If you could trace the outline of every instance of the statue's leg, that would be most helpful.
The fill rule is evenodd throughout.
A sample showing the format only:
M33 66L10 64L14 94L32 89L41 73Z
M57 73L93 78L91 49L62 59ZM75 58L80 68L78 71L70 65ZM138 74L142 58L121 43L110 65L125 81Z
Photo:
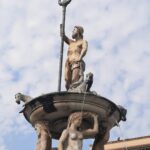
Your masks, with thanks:
M35 128L37 135L37 137L36 150L40 150L40 146L41 140L40 139L41 135L41 131L39 130L41 130L39 125L37 124L36 123Z
M79 80L80 76L79 72L80 74L80 68L78 66L76 69L75 67L72 71L72 83L77 82Z
M66 61L65 66L65 75L66 87L67 91L68 90L71 83L71 66L70 66L68 61Z
M39 138L36 144L36 150L40 150L40 141Z
M39 150L51 150L51 140L48 132L44 130L42 130L41 135L41 147L40 145L41 149Z
M72 65L72 82L71 80L72 83L76 82L81 78L79 77L84 76L85 65L84 61L80 61L82 62L77 62Z
M36 146L36 150L51 150L51 136L49 132L49 127L44 123L36 123L35 128L37 132L38 140Z
M109 132L108 132L104 135L97 135L97 137L96 137L93 145L92 150L104 150L104 145L108 142L109 138Z

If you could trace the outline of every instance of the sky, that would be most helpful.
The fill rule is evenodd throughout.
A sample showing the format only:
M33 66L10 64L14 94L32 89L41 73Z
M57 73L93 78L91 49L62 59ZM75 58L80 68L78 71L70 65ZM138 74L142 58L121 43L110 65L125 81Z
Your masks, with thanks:
M123 106L128 110L127 121L120 123L120 129L116 126L111 132L110 140L116 140L119 136L122 139L137 137L150 135L150 91L149 93L150 84L150 0L72 0L71 4L67 7L66 26L66 33L70 38L74 25L80 25L84 27L84 37L88 42L88 51L84 59L86 63L86 73L90 72L94 73L94 81L92 89L101 95L111 100L115 103ZM58 0L0 0L0 62L0 146L0 150L30 150L34 149L36 142L36 134L32 127L19 112L23 107L15 103L14 95L19 92L35 97L44 93L57 92L60 45L60 37L59 26L61 22L62 10L57 1ZM84 150L88 150L88 145L93 143L91 140L85 143ZM64 60L66 59L67 45L65 45ZM64 90L64 79L62 85L62 90ZM52 146L57 146L55 140Z

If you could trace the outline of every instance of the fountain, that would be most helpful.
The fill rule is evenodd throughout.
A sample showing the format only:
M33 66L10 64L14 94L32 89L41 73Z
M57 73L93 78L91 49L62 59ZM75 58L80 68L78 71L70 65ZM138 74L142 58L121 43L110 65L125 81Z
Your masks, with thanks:
M72 0L65 0L63 1L59 0L59 4L63 9L63 19L60 30L61 32L61 45L60 66L58 86L58 92L44 94L37 97L33 98L29 96L19 93L15 95L16 101L19 105L22 100L24 103L24 109L19 113L23 113L25 118L35 129L37 133L38 141L37 140L36 150L52 150L52 139L59 139L58 150L82 150L82 142L84 139L95 138L93 145L92 150L104 150L104 145L109 139L109 134L111 129L115 126L121 121L126 121L126 115L127 111L121 106L116 105L115 103L108 99L99 95L95 92L90 90L93 83L93 78L94 78L92 73L88 73L84 79L85 63L83 59L88 49L88 42L83 39L84 28L80 26L75 26L72 35L72 39L69 39L65 34L65 15L67 6ZM62 61L63 63L63 52L64 42L68 43L68 47L67 59L65 65L65 75L66 91L61 91Z

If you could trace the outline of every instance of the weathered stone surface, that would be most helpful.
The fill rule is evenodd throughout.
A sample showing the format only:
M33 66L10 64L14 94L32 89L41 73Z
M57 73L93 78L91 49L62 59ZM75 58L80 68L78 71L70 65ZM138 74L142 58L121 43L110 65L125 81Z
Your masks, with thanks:
M26 119L33 125L38 121L44 121L44 120L49 122L50 130L51 133L53 138L58 139L60 136L63 130L67 127L67 123L68 117L71 113L76 112L80 112L82 108L83 100L85 100L84 103L83 111L94 113L98 115L101 119L99 122L101 125L101 121L107 119L108 124L110 129L116 124L116 120L118 123L121 119L121 114L120 110L114 103L107 99L103 97L88 93L86 94L80 93L82 94L74 93L62 92L60 93L51 93L40 96L36 98L35 98L27 104L25 106L23 110L22 111ZM92 126L92 122L90 119L86 118L84 119L83 120L83 127L84 129L91 128Z

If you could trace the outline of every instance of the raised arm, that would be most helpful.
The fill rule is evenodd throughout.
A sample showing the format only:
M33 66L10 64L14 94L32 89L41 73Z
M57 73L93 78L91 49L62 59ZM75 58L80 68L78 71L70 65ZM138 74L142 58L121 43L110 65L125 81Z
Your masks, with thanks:
M86 138L94 138L95 136L98 132L98 126L99 128L98 121L98 115L94 114L91 114L92 118L93 116L94 124L93 129L88 129L82 132L83 133L83 137Z
M64 150L64 149L63 146L64 148L64 143L66 140L68 136L68 132L67 129L63 131L61 136L59 140L58 146L58 150Z
M62 24L60 24L60 36L64 38L63 39L68 45L74 40L69 39L65 34L65 31L63 34Z
M69 39L64 33L64 37L63 37L65 42L69 45L72 41L73 43L73 40Z

